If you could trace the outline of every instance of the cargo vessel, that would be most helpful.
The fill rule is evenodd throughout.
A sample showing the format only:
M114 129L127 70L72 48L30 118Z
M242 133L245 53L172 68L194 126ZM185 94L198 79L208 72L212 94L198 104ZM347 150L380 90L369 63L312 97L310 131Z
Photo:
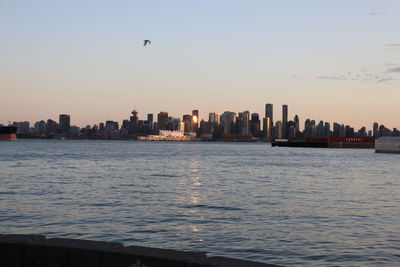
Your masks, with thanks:
M378 153L391 153L400 154L400 137L396 136L385 136L377 139L376 138L375 145L375 152Z
M0 140L15 141L17 138L16 134L17 130L17 127L13 126L0 126Z

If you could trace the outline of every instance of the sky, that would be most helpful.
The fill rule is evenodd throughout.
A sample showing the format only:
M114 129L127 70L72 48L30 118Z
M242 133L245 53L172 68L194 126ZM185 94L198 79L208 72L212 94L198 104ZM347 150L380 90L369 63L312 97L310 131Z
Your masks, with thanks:
M281 105L288 104L290 119L299 114L301 126L307 118L349 124L357 128L365 126L370 129L375 121L391 128L400 126L400 0L340 0L330 1L310 0L306 1L270 0L180 0L138 1L16 0L0 0L0 123L6 124L10 121L58 120L58 113L71 114L71 124L79 126L91 125L108 120L121 121L129 118L132 109L138 110L140 119L145 119L147 113L166 111L175 118L199 109L201 118L208 118L208 112L241 112L247 110L265 115L265 103L274 103L274 121L282 120ZM151 39L151 46L143 46L143 39Z

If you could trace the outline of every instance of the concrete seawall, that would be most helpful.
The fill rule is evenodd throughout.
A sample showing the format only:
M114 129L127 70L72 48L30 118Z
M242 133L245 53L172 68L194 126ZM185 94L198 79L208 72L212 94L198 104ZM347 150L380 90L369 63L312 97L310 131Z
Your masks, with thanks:
M164 249L136 246L125 246L121 243L105 242L87 240L56 238L47 238L41 235L16 235L0 234L0 267L37 267L42 266L73 267L156 267L160 266L183 267L209 267L213 266L240 267L250 266L261 267L278 267L277 265L273 265L250 261L221 257L209 257L204 253L185 252L176 250Z

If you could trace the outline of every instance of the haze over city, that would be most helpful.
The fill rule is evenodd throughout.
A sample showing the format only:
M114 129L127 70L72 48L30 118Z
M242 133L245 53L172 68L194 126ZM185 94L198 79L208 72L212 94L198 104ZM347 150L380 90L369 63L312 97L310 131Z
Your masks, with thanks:
M307 118L369 127L376 121L390 128L399 127L400 37L398 33L400 2L396 1L301 1L204 1L198 2L176 1L121 1L117 3L109 1L23 1L0 1L0 89L2 96L0 111L0 123L6 124L10 121L35 121L51 118L56 119L60 113L71 114L75 125L82 126L106 120L123 121L134 107L141 117L164 110L176 118L197 108L200 112L200 118L206 118L210 112L239 111L247 110L263 114L265 103L273 103L278 107L284 104L290 105L289 116L299 115L302 121ZM143 39L151 40L151 45L143 46Z

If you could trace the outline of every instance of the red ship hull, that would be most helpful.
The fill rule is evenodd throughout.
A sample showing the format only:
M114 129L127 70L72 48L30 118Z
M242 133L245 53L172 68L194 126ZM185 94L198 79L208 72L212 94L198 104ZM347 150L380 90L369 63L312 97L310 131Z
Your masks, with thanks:
M0 134L0 140L10 141L14 141L18 139L17 138L16 134Z
M17 131L17 127L9 126L0 126L0 140L13 141L17 140L16 131Z

